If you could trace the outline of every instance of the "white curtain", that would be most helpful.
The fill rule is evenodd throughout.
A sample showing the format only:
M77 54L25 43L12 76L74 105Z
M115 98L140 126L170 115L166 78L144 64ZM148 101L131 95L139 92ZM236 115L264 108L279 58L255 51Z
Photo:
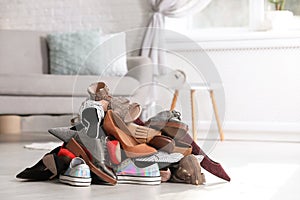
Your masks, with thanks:
M163 33L164 25L164 17L172 17L176 18L186 16L202 10L209 4L211 0L149 0L153 11L153 15L146 31L142 45L141 54L142 56L146 56L151 58L154 64L154 75L161 74L157 66L165 64L165 51L159 49L163 49L164 45L164 37Z

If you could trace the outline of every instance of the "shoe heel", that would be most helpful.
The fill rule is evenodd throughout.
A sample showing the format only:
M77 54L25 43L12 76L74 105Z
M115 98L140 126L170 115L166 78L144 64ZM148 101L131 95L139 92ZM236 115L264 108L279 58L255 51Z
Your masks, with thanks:
M117 181L105 173L100 170L92 163L88 157L88 156L80 145L72 138L67 144L66 147L68 149L74 154L79 157L83 157L82 158L90 168L91 171L104 181L112 185L114 185L118 182Z
M42 159L43 164L48 168L45 169L49 169L53 174L54 175L49 178L50 180L57 176L57 169L54 156L53 154L49 154L45 156Z

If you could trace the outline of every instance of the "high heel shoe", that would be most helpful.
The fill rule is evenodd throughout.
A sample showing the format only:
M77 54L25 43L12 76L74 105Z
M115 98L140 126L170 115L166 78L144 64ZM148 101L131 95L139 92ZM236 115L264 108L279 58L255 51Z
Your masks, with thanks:
M157 152L157 150L152 147L151 147L144 143L140 144L131 136L126 134L121 128L122 126L126 126L120 117L111 110L108 110L104 119L103 127L107 134L114 137L115 138L119 141L121 145L124 150L127 157L132 158L151 155Z
M130 136L134 137L135 140L139 143L147 143L151 141L153 137L160 135L161 135L161 132L151 128L145 126L141 126L134 123L130 123L126 124L120 119L119 119L116 121L120 123L117 123L118 127L125 133ZM117 115L116 112L115 115Z

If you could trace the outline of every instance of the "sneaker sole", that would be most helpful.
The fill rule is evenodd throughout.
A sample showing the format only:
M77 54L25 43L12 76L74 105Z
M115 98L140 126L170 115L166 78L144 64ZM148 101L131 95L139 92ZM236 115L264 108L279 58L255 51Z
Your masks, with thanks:
M97 138L99 135L99 129L100 123L99 114L96 108L85 108L82 113L83 123L87 128L88 126L87 135L92 138Z
M91 178L85 178L73 177L62 175L60 175L59 178L60 182L68 184L74 186L90 186L91 182Z
M138 176L134 176L118 175L117 178L117 183L120 184L135 184L152 185L159 185L161 182L161 177L159 176L153 177L149 177L145 176L145 177Z

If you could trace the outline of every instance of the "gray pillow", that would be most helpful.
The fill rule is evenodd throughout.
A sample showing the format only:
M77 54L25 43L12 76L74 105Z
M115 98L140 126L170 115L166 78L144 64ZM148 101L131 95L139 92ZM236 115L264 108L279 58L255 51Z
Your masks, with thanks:
M112 35L102 35L97 31L79 31L81 32L67 33L59 33L49 34L47 37L50 53L50 74L73 75L99 75L122 76L127 73L126 59L125 50L126 52L125 33L121 33Z

